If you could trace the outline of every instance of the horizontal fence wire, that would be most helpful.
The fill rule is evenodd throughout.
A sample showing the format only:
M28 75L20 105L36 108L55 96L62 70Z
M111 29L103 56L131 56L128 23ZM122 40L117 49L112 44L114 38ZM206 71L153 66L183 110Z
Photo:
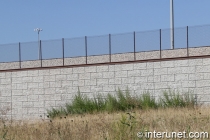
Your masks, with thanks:
M166 50L172 49L172 45L171 34L172 29L161 29L159 30L148 31L140 32L133 32L121 34L111 34L99 36L86 37L72 38L64 38L53 40L45 40L30 42L10 44L4 44L0 45L0 62L16 62L40 60L41 61L47 59L57 59L55 58L63 59L63 66L64 64L64 58L82 57L86 59L86 64L89 62L87 57L91 56L106 55L110 55L105 58L109 59L109 62L112 62L112 54L115 61L118 54L125 53L132 53L133 60L136 60L136 52L153 51L160 51L160 57L161 55L161 51ZM210 25L205 25L201 26L187 27L178 28L174 28L174 49L188 49L188 47L197 47L210 46ZM93 61L91 58L91 62L100 62L98 61ZM188 51L186 51L187 56Z

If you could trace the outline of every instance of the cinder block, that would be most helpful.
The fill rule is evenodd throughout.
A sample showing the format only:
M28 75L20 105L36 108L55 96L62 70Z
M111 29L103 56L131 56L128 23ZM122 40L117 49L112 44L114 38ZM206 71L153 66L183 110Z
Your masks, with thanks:
M67 75L67 80L75 80L79 79L79 74L74 73L76 74Z
M196 87L209 87L210 83L210 80L198 80L200 81L196 81Z
M80 74L79 75L79 79L90 79L90 73L82 73Z
M50 69L49 71L49 75L60 75L61 71L60 73L60 69Z
M102 66L97 66L97 72L104 72L109 70L109 66L108 65L104 65Z
M61 69L60 70L60 74L63 75L69 75L73 73L73 68L63 68Z
M161 67L163 68L167 68L170 67L168 68L174 67L176 62L174 61L162 61L161 63Z
M103 78L114 78L115 74L114 72L103 72Z
M133 69L133 64L123 64L121 65L122 71L130 70L133 70L134 68Z
M161 68L161 62L153 62L153 66L155 69L160 68Z
M52 94L51 95L54 94L55 94L55 88L54 87L52 88L48 88L44 89L44 94L50 94L48 95Z
M195 67L191 66L192 67L181 67L182 71L182 73L195 73Z
M65 75L56 75L55 78L56 81L63 81L67 79L67 76Z
M73 74L76 73L85 73L85 68L83 67L76 67L74 68L73 69Z
M147 64L145 63L134 63L133 66L134 64L134 69L138 69L138 70L142 69L146 69L147 68Z
M118 71L120 72L115 72L115 77L129 77L127 75L127 71Z
M210 58L203 58L203 65L210 65Z
M0 93L1 96L11 96L12 92L12 90L1 90Z
M191 88L196 87L195 81L182 81L182 87L187 88Z
M6 78L6 74L7 73L4 72L0 73L0 78L4 78L2 79Z
M15 90L10 91L10 94L8 89L8 94L9 92L8 96L9 94L10 96L12 91L12 95L23 95L23 90L22 89L19 89Z
M96 79L93 79L89 80L85 80L85 86L96 86L97 85L96 81L98 81Z
M22 105L22 107L26 108L30 108L29 107L31 108L35 106L34 105L33 102L23 102Z
M158 83L154 83L155 89L168 89L168 85L167 82L160 82Z
M37 83L28 83L28 85L27 83L28 89L32 89L39 88L39 84Z
M103 85L101 86L105 85L108 85L108 81L109 83L108 79L97 79L97 86Z
M28 99L29 103L31 101L38 101L39 99L39 95L28 95Z
M12 83L11 78L7 78L9 79L0 79L0 84L11 84Z
M38 76L39 71L37 70L29 70L28 73L28 77L31 76L29 77Z
M73 81L73 87L81 87L85 85L85 80L80 80L76 81Z
M146 65L147 65L147 69L153 69L154 67L154 62L147 62Z
M141 71L139 70L131 70L133 71L128 71L128 77L137 77L141 75Z
M44 82L51 81L55 81L55 75L52 75L48 76L44 76Z
M101 73L91 73L91 79L94 79L103 78L103 74Z
M116 91L116 89L114 85L107 85L103 87L103 91L106 92Z
M141 76L149 76L154 75L154 70L152 69L147 69L145 70L140 70Z
M187 58L186 60L182 60L174 61L175 68L176 67L180 67L185 66L185 67L189 66L189 60Z
M115 66L117 65L109 65L108 64L110 73L111 71L115 71Z
M24 82L24 78L18 77L13 77L12 79L12 83L20 83Z
M158 75L167 74L168 73L168 69L166 68L163 68L159 69L154 69L154 75Z
M135 83L138 84L149 82L147 80L147 77L135 77Z
M183 81L186 80L184 81L189 80L189 75L187 74L175 74L175 81Z
M16 84L16 89L25 90L23 89L28 89L28 83L23 83L21 84Z
M11 96L0 96L0 101L3 102L11 102Z
M38 70L38 75L40 76L49 75L50 74L50 70L49 69L46 69L42 70Z
M45 107L55 107L55 101L45 101Z
M44 107L44 101L37 101L33 102L30 102L34 104L32 105L36 108Z
M22 81L21 84L22 82L24 83L28 82L26 83L30 82L33 82L33 78L31 77L22 77ZM12 81L13 83L15 82L13 81Z
M154 82L159 83L157 82L161 82L161 75L155 75L154 78Z
M20 101L18 102L24 101L28 101L27 98L27 94L25 97L24 95L20 96L16 95L12 95L12 102Z
M181 73L185 70L181 68L183 67L175 67L173 68L168 68L168 74L183 74ZM185 66L184 68L186 68Z
M210 72L210 65L206 65L204 66L196 66L196 72L200 73L201 72Z
M85 67L85 73L92 73L97 71L97 70L96 66L88 66L90 67Z
M62 83L62 81L56 81L54 82L50 82L50 88L59 87L61 87Z
M31 117L31 115L39 114L39 108L30 108L32 107L28 108L28 111L26 116L29 118ZM37 115L37 117L38 117L38 116Z
M91 89L90 90L90 86L82 86L79 88L81 93L86 93L86 92L90 93ZM91 92L91 94L92 94L92 93Z
M135 82L135 77L130 77L128 78L122 78L121 80L122 84L134 84Z
M197 66L201 65L199 66L203 65L203 59L202 58L200 59L191 59L187 60L189 61L189 66Z

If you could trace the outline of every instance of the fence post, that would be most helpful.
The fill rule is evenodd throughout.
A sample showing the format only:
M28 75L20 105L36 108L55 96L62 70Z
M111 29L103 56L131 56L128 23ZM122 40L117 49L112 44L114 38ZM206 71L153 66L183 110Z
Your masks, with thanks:
M64 65L64 58L65 58L64 54L65 56L64 51L64 38L62 38L62 51L63 55L62 53L63 57L63 67Z
M109 60L111 64L111 34L109 34Z
M41 64L41 68L42 66L42 50L41 41L41 39L39 43L40 43L39 47L40 45L40 54Z
M19 66L21 70L21 45L19 41Z
M87 63L87 36L85 36L85 47L86 59L86 65Z
M135 42L136 44L135 37L135 30L134 32L134 61L136 61L136 45Z
M188 32L188 25L187 27L187 57L189 57L189 45Z
M161 34L162 32L160 28L159 32L160 36L160 60L162 57L162 36L161 38L162 35Z

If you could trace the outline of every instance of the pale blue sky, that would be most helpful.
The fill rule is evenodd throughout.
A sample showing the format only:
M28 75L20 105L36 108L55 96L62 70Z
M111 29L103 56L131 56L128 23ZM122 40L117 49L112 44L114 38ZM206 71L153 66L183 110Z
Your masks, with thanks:
M161 29L170 28L170 19L169 21L170 13L170 0L32 0L0 0L0 44L4 44L20 42L28 42L37 40L37 34L33 29L38 27L44 29L40 34L40 39L45 40L65 38L70 38L88 36L102 35L138 31L153 30L163 28ZM174 0L174 5L175 27L192 26L197 25L210 24L210 0Z
M0 62L13 61L19 61L18 42L21 42L21 60L34 60L38 59L38 53L37 32L33 32L35 28L41 28L44 30L40 34L40 38L42 41L42 49L43 59L58 58L62 58L62 43L61 39L65 37L65 57L85 56L85 49L84 36L87 36L88 44L88 56L90 55L109 54L109 47L108 34L112 34L112 53L116 53L133 52L133 31L137 31L136 38L136 51L159 50L159 29L170 29L170 0L15 0L0 0ZM203 25L210 25L210 0L174 0L174 22L175 28L180 27ZM202 46L209 46L210 42L210 26L203 28L190 28L189 33L189 47ZM186 28L175 30L175 48L186 47ZM163 30L162 35L162 49L170 49L170 30ZM126 33L130 31L130 34L115 36L114 34ZM142 33L138 31L149 31L153 29L153 32L148 32ZM69 40L69 38L76 38L81 36L81 38L73 40ZM102 35L107 35L103 37L96 37L92 38L91 36L99 36ZM48 40L53 40L58 39L57 41L45 41Z

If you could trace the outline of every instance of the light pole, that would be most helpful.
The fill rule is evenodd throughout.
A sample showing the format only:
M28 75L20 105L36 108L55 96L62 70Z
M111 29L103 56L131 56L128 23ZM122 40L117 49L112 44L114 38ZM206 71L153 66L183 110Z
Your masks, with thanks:
M42 32L42 29L41 28L37 28L33 30L38 32L38 59L41 59L40 53L41 49L40 51L40 45L39 34L41 30Z
M174 49L174 13L173 4L173 0L170 0L170 23L171 37L171 49Z

